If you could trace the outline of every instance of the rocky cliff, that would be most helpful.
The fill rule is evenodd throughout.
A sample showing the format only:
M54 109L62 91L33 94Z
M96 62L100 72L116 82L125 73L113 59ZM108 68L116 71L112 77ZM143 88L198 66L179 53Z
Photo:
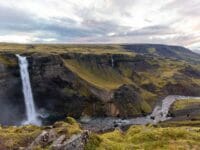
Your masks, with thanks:
M0 111L1 109L0 118L0 122L4 124L15 124L22 120L25 116L24 117L25 112L25 108L23 99L21 82L20 78L19 69L15 55L8 53L3 53L1 54L0 55Z
M35 103L39 113L48 118L44 119L44 123L49 123L64 118L66 115L78 118L82 116L115 116L126 117L146 115L150 113L156 101L168 95L178 94L196 96L200 96L200 75L199 64L184 60L178 60L163 57L156 55L145 55L138 53L121 50L113 52L114 46L109 53L92 51L94 49L89 47L86 52L85 47L83 52L70 52L66 51L56 52L41 52L30 50L25 51L23 50L18 52L27 56L29 63L29 69ZM0 108L4 113L0 115L0 122L4 124L15 124L24 118L25 111L23 99L22 88L17 58L15 56L15 51L0 52L0 101L1 105ZM4 118L11 118L9 120Z

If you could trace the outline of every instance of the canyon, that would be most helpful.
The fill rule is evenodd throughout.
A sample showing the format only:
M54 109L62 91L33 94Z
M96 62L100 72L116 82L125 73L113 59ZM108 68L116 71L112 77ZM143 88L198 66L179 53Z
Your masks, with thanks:
M194 146L198 145L197 127L199 126L200 106L200 55L194 53L184 47L154 44L104 45L46 45L40 44L36 45L6 44L0 43L0 111L0 149L52 149L56 150L75 149L84 149L88 150L95 149L99 147L108 148L109 146L121 148L127 147L137 149L137 143L133 143L143 137L152 146L157 140L151 141L152 134L160 136L159 140L166 141L166 137L170 136L169 140L176 140L176 136L186 140L193 140ZM112 145L118 138L122 142L118 146L118 142ZM135 136L138 137L133 141L128 141ZM187 127L176 127L178 126L189 126ZM180 131L183 136L179 136ZM161 146L166 145L163 142Z
M8 108L0 117L1 124L11 124L16 125L25 118L25 107L23 99L22 87L17 57L14 55L17 53L26 56L29 63L30 80L32 85L33 95L36 107L44 124L50 124L67 116L71 116L78 119L82 117L120 117L125 118L142 116L150 114L156 105L165 97L171 95L200 96L200 89L199 78L200 76L198 55L194 54L190 51L183 48L183 54L179 55L174 52L182 50L179 46L169 50L168 49L172 47L156 45L127 45L119 47L111 46L82 46L66 47L66 51L63 51L63 45L58 46L47 52L38 52L37 48L24 45L24 50L1 50L0 59L0 84L2 88L0 89L1 109ZM73 53L71 49L79 49ZM142 51L144 46L148 51ZM138 47L142 50L138 52ZM4 118L13 118L8 120Z

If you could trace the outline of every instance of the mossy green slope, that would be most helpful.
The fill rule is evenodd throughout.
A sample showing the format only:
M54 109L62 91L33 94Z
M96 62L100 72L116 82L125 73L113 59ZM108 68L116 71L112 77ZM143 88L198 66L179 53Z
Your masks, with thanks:
M26 146L30 144L42 131L40 127L33 126L29 125L31 126L26 126L16 127L12 126L4 128L1 127L0 130L0 148L11 149L11 150L16 149L20 147Z
M24 44L6 43L0 43L0 52L4 52L21 53L50 53L54 54L71 53L91 54L101 55L102 54L122 54L133 55L136 53L125 51L120 45L104 44L106 45L90 44L92 45L88 44Z
M198 105L200 109L200 99L188 99L186 100L178 100L175 102L174 103L172 106L171 110L174 111L181 110L189 108L193 106L197 106L198 108Z
M84 80L94 85L99 88L107 90L114 89L115 89L124 84L130 84L131 82L131 80L125 77L124 77L118 72L111 67L104 67L95 63L83 62L75 60L66 60L64 64L80 77Z
M44 131L50 129L54 129L57 135L65 135L67 139L68 138L69 138L73 135L82 132L82 131L79 124L73 118L69 117L67 117L64 121L60 121L53 124L53 127L44 126L40 127L31 125L19 126L20 127L12 126L4 127L0 127L0 150L17 150L21 148L22 149L26 149L36 138L39 135ZM39 144L37 147L34 147L34 150L48 150L50 145L53 143L49 143L47 146L43 147L42 148Z
M125 150L138 149L153 150L151 149L158 150L174 150L181 149L185 150L190 149L198 149L200 146L199 139L200 141L199 127L169 127L163 128L159 127L143 126L132 126L132 127L127 130L129 131L124 132L117 130L99 135L98 138L94 136L94 139L89 141L94 142L95 148L91 146L92 144L93 143L88 143L88 147L87 145L86 148L88 150L96 149L97 150Z

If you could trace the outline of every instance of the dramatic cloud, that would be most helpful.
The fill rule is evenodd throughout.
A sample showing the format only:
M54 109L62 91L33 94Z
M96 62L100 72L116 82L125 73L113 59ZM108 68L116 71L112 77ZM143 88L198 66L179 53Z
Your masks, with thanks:
M42 42L47 43L118 43L157 43L182 45L194 49L200 49L200 0L169 0L165 1L159 0L81 0L64 0L60 1L56 0L22 0L18 1L14 0L8 0L6 1L0 1L0 42L38 43Z

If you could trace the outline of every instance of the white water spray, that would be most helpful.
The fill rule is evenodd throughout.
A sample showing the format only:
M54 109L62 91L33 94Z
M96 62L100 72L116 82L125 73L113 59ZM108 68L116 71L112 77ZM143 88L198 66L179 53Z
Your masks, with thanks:
M18 57L20 70L21 80L22 80L23 92L25 104L26 110L26 114L27 120L22 124L29 124L40 125L41 123L39 119L38 120L36 110L35 108L34 101L33 97L32 92L30 81L28 69L28 62L26 58L27 57L21 56L17 54L16 56Z

